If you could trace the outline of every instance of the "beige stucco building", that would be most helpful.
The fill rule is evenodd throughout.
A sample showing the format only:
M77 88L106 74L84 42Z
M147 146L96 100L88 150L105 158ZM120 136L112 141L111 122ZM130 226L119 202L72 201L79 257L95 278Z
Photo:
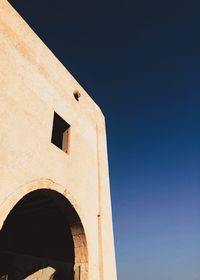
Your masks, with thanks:
M107 155L105 124L104 116L99 108L78 83L10 5L6 0L0 0L0 230L0 276L5 279L37 279L116 280L116 272L112 222ZM48 276L55 271L54 275Z

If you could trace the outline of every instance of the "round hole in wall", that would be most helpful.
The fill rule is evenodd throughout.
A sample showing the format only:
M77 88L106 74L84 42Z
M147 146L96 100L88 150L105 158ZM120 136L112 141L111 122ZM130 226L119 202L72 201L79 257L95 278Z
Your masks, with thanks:
M79 99L81 96L80 92L76 90L75 92L74 90L73 96L74 94L74 98L78 101L79 101Z

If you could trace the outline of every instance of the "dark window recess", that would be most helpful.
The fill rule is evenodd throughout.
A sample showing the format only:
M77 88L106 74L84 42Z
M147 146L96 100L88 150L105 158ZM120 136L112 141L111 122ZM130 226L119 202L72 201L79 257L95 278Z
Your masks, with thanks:
M62 150L67 153L69 152L69 139L70 125L55 112L54 111L54 116L52 133L52 137L51 142L55 145Z

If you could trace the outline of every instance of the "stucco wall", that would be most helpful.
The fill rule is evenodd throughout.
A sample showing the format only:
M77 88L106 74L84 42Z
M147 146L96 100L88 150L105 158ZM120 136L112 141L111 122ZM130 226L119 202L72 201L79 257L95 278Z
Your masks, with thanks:
M89 280L95 280L100 279L115 280L116 278L110 199L104 117L98 107L71 75L33 32L10 5L4 0L0 0L0 118L1 122L0 131L0 227L4 221L6 212L5 205L11 209L16 198L16 193L21 199L19 189L33 181L37 181L41 179L49 179L61 186L63 195L66 191L75 200L77 211L82 216L88 244L89 262ZM51 143L51 138L54 110L71 125L70 146L70 153L67 154ZM80 102L76 101L72 93L77 89L81 94Z

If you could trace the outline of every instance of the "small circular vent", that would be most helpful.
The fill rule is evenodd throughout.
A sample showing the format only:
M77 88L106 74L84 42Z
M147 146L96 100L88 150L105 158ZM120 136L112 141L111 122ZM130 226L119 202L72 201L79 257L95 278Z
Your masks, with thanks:
M78 99L82 96L81 95L79 91L75 91L73 95L74 95L74 98L78 101L80 100Z

